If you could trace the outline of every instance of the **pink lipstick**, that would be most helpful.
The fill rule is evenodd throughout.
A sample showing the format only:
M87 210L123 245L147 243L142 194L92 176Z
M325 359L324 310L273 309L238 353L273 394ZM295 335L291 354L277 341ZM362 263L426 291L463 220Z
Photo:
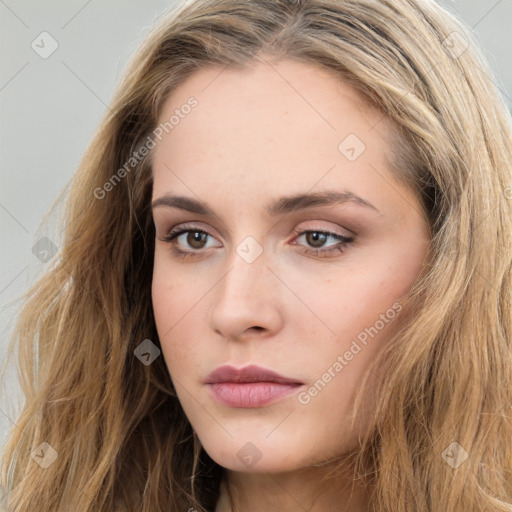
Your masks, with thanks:
M264 406L283 398L297 390L303 383L297 380L283 376L275 372L255 365L251 365L238 369L229 365L222 365L215 370L203 381L209 388L214 398L218 401L228 406L242 408L255 408Z

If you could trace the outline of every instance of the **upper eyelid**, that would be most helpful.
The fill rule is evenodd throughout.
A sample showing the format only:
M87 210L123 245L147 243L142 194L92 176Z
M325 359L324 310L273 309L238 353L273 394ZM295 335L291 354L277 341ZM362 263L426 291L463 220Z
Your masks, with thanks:
M343 215L339 216L331 210L322 212L323 208L319 211L313 210L302 212L297 212L289 217L282 218L277 223L273 223L269 231L276 231L276 226L283 224L287 225L292 223L295 225L302 224L302 222L313 223L327 223L333 226L315 226L311 228L308 226L303 229L308 230L313 229L319 231L327 231L334 234L348 238L351 237L358 237L363 226L359 224L360 222L358 218L353 218L352 213L349 213L347 218ZM215 223L203 218L192 218L188 215L175 217L168 217L167 214L161 216L159 211L157 215L153 211L153 217L157 230L160 223L173 226L167 229L164 224L161 228L165 228L165 236L177 226L188 225L193 225L193 229L203 229L219 239L225 238L229 242L233 236L233 230L223 222L220 222L221 226L215 227ZM163 208L159 207L155 209L165 211L174 208ZM221 228L222 236L217 228ZM172 224L168 221L174 221ZM349 201L348 205L352 205Z
M175 234L183 232L194 231L204 232L210 236L217 238L216 236L211 233L208 229L198 226L190 225L186 223L185 224L181 224L168 230L165 236L170 236L171 234Z
M307 222L326 222L337 225L339 229L342 229L349 233L337 233L335 228L323 227L309 227L301 228L300 231L312 231L327 232L345 237L357 236L357 233L352 229L343 226L339 226L336 222L323 219L324 220L312 219L303 219ZM187 229L194 230L192 229L202 230L210 234L211 227L206 228L202 226L203 222L201 221L184 221L166 230L166 234L172 231L178 231ZM212 229L216 232L219 232L214 228ZM296 227L293 231L297 231Z

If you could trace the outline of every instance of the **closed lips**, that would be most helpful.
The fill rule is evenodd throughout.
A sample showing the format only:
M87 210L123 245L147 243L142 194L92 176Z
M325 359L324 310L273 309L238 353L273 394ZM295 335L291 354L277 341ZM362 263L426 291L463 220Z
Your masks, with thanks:
M264 407L280 401L293 393L303 383L295 379L287 377L270 370L254 365L250 365L240 369L225 364L213 371L205 380L212 397L218 402L232 409L243 409Z

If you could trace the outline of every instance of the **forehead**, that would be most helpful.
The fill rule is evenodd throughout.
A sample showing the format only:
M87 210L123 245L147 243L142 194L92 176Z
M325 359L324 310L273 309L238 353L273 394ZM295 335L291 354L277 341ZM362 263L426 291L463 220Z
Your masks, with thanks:
M323 132L341 132L351 124L354 131L376 125L384 120L380 112L371 107L361 94L333 73L317 64L288 59L278 60L256 60L242 68L207 66L196 71L169 95L160 112L160 122L164 123L172 112L185 104L192 95L198 102L191 120L178 130L176 125L174 132L186 132L186 125L193 125L195 131L199 123L210 129L215 121L218 134L222 132L222 127L237 121L243 127L247 127L247 121L257 122L258 128L264 128L266 133L271 133L283 123L276 123L282 115L292 119L301 118L298 128L315 128ZM288 119L280 118L284 123Z
M360 93L331 72L315 64L286 59L259 61L241 69L210 66L198 70L172 92L161 109L159 124L168 126L153 152L154 190L174 188L187 193L187 183L192 185L195 193L225 193L227 188L250 191L256 187L272 190L278 187L291 193L304 191L318 184L320 188L344 187L371 196L373 191L383 187L382 176L385 172L386 138L391 129L387 119L377 110L371 107ZM357 158L348 158L347 145L355 148ZM193 108L186 107L192 98L196 101Z

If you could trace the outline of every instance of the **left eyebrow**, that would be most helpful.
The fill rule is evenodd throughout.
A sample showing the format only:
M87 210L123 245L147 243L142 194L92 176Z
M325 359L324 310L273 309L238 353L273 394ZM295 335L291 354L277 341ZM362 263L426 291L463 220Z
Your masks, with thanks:
M340 204L350 203L369 208L374 210L380 214L380 212L372 203L349 191L340 192L333 190L328 190L323 192L313 193L306 193L280 197L268 204L265 209L269 216L275 216L318 206L329 206ZM167 207L176 208L198 214L214 216L213 210L204 202L191 197L181 196L166 194L152 202L152 209L160 207Z
M341 192L334 190L328 190L322 192L292 195L279 198L266 207L267 213L272 216L279 215L317 206L328 206L340 204L350 203L373 209L380 214L379 211L373 204L350 191Z

